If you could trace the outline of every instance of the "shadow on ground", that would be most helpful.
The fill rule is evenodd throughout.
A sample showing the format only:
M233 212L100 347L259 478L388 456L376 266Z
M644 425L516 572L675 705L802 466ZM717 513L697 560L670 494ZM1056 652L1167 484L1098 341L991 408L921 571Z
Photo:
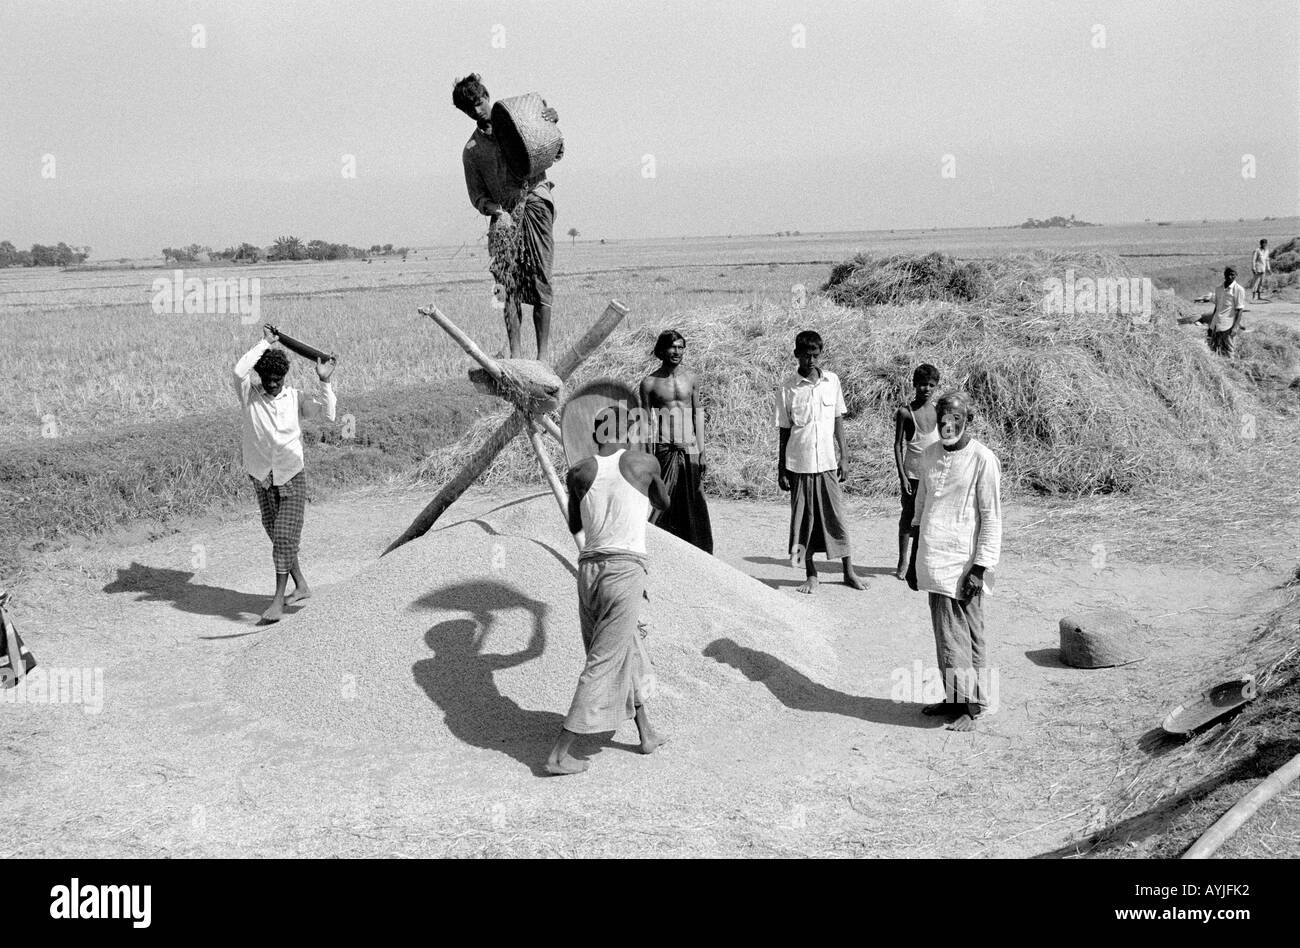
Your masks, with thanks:
M851 695L814 682L801 672L771 654L740 645L731 639L723 638L712 642L702 651L705 656L736 668L750 680L763 685L785 706L794 710L837 714L856 719L896 726L928 729L942 727L944 722L938 719L923 717L920 712L921 705L865 696Z
M212 616L240 622L260 615L270 603L271 594L252 594L230 589L191 582L195 572L143 565L137 561L126 568L119 567L117 577L103 588L103 592L113 594L134 593L137 602L164 602L183 612L198 615ZM204 637L207 638L226 638L231 636Z
M456 738L469 745L506 754L523 764L536 776L548 776L544 768L545 758L561 727L564 716L558 712L525 709L497 688L494 673L522 665L541 657L545 648L547 605L503 583L488 581L452 585L420 598L412 607L434 610L469 613L473 618L451 619L432 626L424 638L434 657L416 662L412 669L414 680L443 713L447 727ZM491 654L480 651L497 621L497 614L523 608L532 614L532 634L525 648L511 654ZM596 746L635 751L634 747L613 742L611 734ZM582 757L593 749L592 738L580 742L574 756Z

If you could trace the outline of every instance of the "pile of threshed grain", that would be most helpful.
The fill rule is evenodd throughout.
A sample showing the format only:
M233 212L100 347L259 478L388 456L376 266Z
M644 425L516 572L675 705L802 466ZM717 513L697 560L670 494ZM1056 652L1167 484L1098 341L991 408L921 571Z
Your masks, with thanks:
M571 699L585 656L578 626L574 547L548 494L504 505L453 506L437 530L383 558L349 582L319 593L305 609L270 630L234 660L226 681L232 696L258 713L311 733L360 742L382 741L430 746L533 744L553 739ZM740 723L780 704L767 687L753 679L772 680L784 694L809 680L826 681L834 676L834 653L803 605L653 527L647 537L650 565L647 648L655 664L654 718L680 734L723 719Z

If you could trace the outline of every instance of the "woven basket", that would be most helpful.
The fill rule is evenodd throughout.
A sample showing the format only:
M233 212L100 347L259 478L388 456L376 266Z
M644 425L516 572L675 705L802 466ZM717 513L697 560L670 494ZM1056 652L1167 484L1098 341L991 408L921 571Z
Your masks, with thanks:
M557 125L543 118L542 112L546 105L536 92L497 101L493 106L491 115L493 134L498 140L504 157L511 172L521 178L531 178L541 174L557 160L563 149L563 137Z

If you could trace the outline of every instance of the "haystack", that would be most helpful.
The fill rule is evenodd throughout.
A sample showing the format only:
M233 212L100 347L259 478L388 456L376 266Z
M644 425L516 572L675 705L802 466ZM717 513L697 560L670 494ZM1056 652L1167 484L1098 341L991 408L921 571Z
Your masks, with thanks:
M320 592L303 611L268 630L235 660L226 680L232 696L253 710L297 729L359 743L406 743L436 747L518 747L521 759L554 738L585 660L577 616L575 552L548 493L502 505L484 502L452 508L440 528L394 551L348 583ZM834 677L834 654L806 607L652 526L647 537L650 565L647 647L655 665L655 720L683 736L724 719L742 723L778 704L770 689L753 680L785 679L781 693Z

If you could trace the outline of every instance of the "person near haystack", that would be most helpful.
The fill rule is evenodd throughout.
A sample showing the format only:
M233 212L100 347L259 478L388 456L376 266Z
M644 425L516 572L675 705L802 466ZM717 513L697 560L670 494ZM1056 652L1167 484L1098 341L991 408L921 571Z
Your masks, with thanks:
M645 538L650 506L665 507L671 501L654 456L629 448L626 407L614 406L597 413L592 430L598 451L571 468L567 474L569 527L572 533L585 535L578 565L579 617L587 657L568 713L545 767L554 776L584 772L589 764L572 754L578 735L614 731L630 717L637 724L641 753L652 754L666 739L654 731L644 706L650 690L649 661L638 625L639 615L646 587L647 567Z
M920 474L920 461L925 449L938 440L937 425L933 396L940 380L940 374L937 368L927 363L917 367L913 374L914 397L911 402L900 406L895 413L894 456L899 477L901 506L899 525L899 558L895 576L904 581L914 552L915 532L911 522L915 511L915 495Z
M551 194L552 184L544 172L524 180L511 173L492 127L492 101L478 74L471 74L454 83L453 104L475 122L477 127L462 151L465 180L471 205L491 220L489 240L494 278L506 290L505 319L510 358L521 358L522 303L531 306L540 362L550 362L549 339L553 296L551 277L554 248L553 231L555 208ZM548 106L541 112L544 120L558 124L558 113ZM511 237L504 236L512 228L519 228Z
M257 496L262 523L272 542L272 557L276 575L275 591L272 602L262 616L263 623L281 620L284 606L306 600L312 593L301 571L298 555L304 519L307 488L299 417L314 418L323 415L333 422L336 416L336 398L331 381L336 362L319 359L315 367L321 386L320 396L306 396L296 388L283 385L290 366L283 350L270 348L280 340L269 326L263 328L264 337L235 363L232 379L241 410L242 459ZM295 590L286 598L288 578L293 577Z
M1239 336L1244 329L1243 314L1246 300L1245 289L1236 282L1236 270L1230 266L1224 270L1223 283L1214 289L1213 310L1202 319L1208 320L1207 340L1211 350L1223 356L1231 356L1235 351Z
M794 355L799 367L782 381L776 390L776 420L779 435L778 486L791 494L789 549L792 565L805 567L806 579L796 591L811 595L820 583L813 556L818 553L842 560L845 584L860 591L866 587L854 571L840 485L847 477L847 451L843 420L846 409L838 375L819 366L823 351L823 341L817 332L805 329L796 335Z
M640 402L654 413L653 451L660 465L660 472L670 494L670 503L666 510L653 510L650 522L712 555L713 540L707 503L702 492L702 482L706 469L703 415L699 382L695 375L682 367L686 341L678 331L669 329L659 335L652 354L661 361L661 365L640 382Z
M1252 300L1264 300L1262 295L1267 274L1271 271L1267 239L1260 239L1258 248L1254 251L1252 259L1252 278L1250 287Z
M923 451L912 523L917 527L917 554L907 577L911 589L927 593L939 667L945 689L945 700L923 708L924 715L949 717L949 730L974 731L978 717L990 710L989 682L983 608L984 593L993 591L993 573L1001 553L1000 461L989 448L971 436L970 425L976 415L972 404L962 392L948 392L936 402L938 441Z

